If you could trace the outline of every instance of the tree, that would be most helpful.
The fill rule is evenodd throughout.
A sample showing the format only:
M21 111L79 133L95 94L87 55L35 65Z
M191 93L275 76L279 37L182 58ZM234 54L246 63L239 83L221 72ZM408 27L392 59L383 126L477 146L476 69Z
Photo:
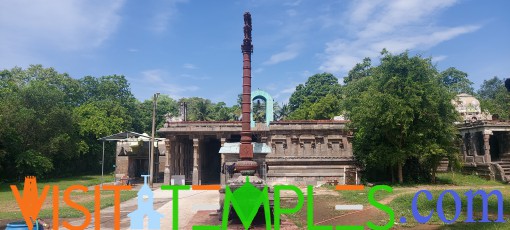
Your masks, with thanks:
M76 129L76 124L72 118L72 107L77 103L74 90L80 83L66 74L57 73L53 68L44 68L40 65L32 65L27 69L15 68L1 72L0 87L0 127L0 151L3 159L0 163L1 174L6 178L11 178L32 175L43 177L49 174L60 174L73 170L71 162L83 153L79 135Z
M320 106L313 107L314 104L318 102L329 94L333 95L334 100L327 100L328 102L337 103L336 100L340 100L341 88L337 78L331 74L327 73L320 74L316 74L310 77L305 84L306 85L301 84L297 86L295 91L289 99L289 103L288 105L290 110L289 119L297 120L314 119L330 119L333 117L325 117L321 115L315 116L321 112L312 112L311 109L316 109ZM341 111L339 107L334 105L325 105L325 101L323 101L321 106L325 106L331 108L337 108L339 111L331 111L331 114L339 114Z
M213 107L214 106L212 102L208 99L206 99L198 97L192 97L190 98L182 98L179 100L179 104L182 102L186 102L188 106L188 119L192 121L209 121L214 120Z
M421 167L428 169L428 173L435 174L435 169L443 157L454 157L457 151L454 142L456 135L454 124L457 115L450 102L451 94L446 86L442 83L440 75L431 63L430 59L424 59L419 56L409 57L407 52L397 55L384 52L380 65L371 70L372 75L362 78L355 79L346 86L345 94L349 117L356 132L353 145L355 158L368 170L391 168L391 173L396 167L399 183L403 183L403 164L417 158Z
M295 111L303 105L306 101L313 104L329 93L340 87L340 86L336 77L329 73L323 73L321 74L316 74L308 78L307 82L303 85L304 84L299 84L289 99L289 105L291 112Z
M59 176L82 173L98 172L100 168L101 150L101 144L97 138L117 132L127 130L132 130L139 122L133 117L138 117L138 102L131 93L129 84L123 76L115 75L96 78L89 76L79 79L71 78L67 73L60 73L52 68L45 68L40 65L32 65L26 69L16 67L10 70L1 70L0 75L0 149L0 175L6 179L22 178L27 175L35 175L40 177L51 176ZM106 165L113 165L113 156L109 154L105 157ZM106 151L113 151L115 147L106 143ZM114 168L104 167L108 171Z
M288 105L289 104L282 104L282 106L277 110L275 110L275 114L277 114L277 119L274 120L286 120L288 117L290 113L290 109Z
M484 81L481 86L477 93L480 99L492 99L496 98L500 90L501 92L503 88L502 86L504 85L503 80L499 79L496 75L494 77L488 80L484 80Z
M505 87L503 80L495 76L488 80L484 80L480 88L477 92L480 102L482 110L487 110L494 115L495 114L499 115L500 118L504 119L508 119L510 115L509 114L508 110L510 107L510 96Z
M255 122L264 122L266 118L266 104L264 100L260 99L256 100L255 100L251 103L253 103L252 107L253 119Z
M362 63L357 63L353 69L349 71L348 76L344 78L344 83L348 84L352 81L354 81L365 77L370 76L372 71L371 60L369 57L365 57Z
M331 119L335 116L339 115L342 107L340 99L333 94L331 93L326 95L326 96L322 98L316 103L311 106L309 119L316 120L326 120Z
M453 67L451 67L441 72L442 81L447 87L450 91L456 95L462 93L466 93L472 95L474 94L474 90L472 86L474 84L468 78L468 74L457 69Z
M175 116L179 116L178 105L176 101L167 95L160 94L157 100L156 119L156 129L163 127L165 122L166 122L165 117L166 114L170 114L175 117ZM141 133L147 133L151 136L152 128L152 124L153 102L153 98L144 101L138 104L138 112L137 114L138 118L133 118L137 120L141 128L140 130L135 130Z
M235 120L236 116L235 111L235 106L233 107L229 107L223 102L219 102L213 105L213 116L214 120L219 121L226 121Z

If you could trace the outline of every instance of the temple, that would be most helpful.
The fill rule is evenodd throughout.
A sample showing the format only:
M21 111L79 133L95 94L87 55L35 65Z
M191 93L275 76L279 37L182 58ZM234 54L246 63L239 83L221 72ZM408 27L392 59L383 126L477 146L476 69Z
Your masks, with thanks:
M467 173L473 173L488 179L504 181L506 182L510 181L510 122L498 119L498 115L492 115L487 112L482 112L480 108L480 102L472 96L467 94L459 94L452 102L463 119L463 121L458 123L457 126L462 141L460 145L460 157L463 164L463 171Z
M321 121L280 121L272 122L268 125L258 122L252 130L254 159L258 164L260 177L265 178L268 184L304 184L313 185L330 181L336 181L340 183L356 183L356 169L352 153L352 134L346 127L346 121L325 120ZM225 183L228 172L224 169L237 161L238 155L230 153L220 153L220 147L240 148L238 146L229 144L240 142L241 122L198 122L185 121L169 123L167 128L162 128L158 132L165 137L166 157L170 163L171 175L184 175L188 182L194 184L212 184Z

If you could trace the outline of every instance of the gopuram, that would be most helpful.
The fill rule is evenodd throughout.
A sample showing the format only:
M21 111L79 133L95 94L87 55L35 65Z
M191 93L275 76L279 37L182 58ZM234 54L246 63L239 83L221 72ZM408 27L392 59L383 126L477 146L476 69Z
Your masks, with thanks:
M165 161L165 184L171 183L171 178L184 177L187 184L224 184L236 178L243 178L242 175L254 178L270 185L277 184L300 184L313 185L325 183L346 184L353 184L357 183L358 178L352 152L352 134L346 126L347 121L340 120L302 121L273 121L273 99L269 94L260 90L251 92L251 55L253 51L252 39L251 14L244 13L244 37L241 49L243 54L242 107L242 120L229 122L210 121L203 122L180 120L170 120L157 132L165 138ZM266 102L266 121L262 123L253 122L252 101L261 99ZM180 111L187 111L182 106ZM186 113L179 116L186 117ZM156 175L163 173L159 171Z

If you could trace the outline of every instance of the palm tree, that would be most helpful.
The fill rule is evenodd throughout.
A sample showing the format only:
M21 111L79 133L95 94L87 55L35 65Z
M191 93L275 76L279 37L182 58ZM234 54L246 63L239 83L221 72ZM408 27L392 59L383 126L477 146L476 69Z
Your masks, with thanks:
M208 121L212 120L212 116L213 114L211 108L210 102L207 100L200 100L196 102L194 110L196 118L196 120L201 121Z
M290 113L290 106L289 108L288 104L282 104L282 105L277 112L278 116L278 120L286 120Z
M256 122L264 122L265 120L265 103L261 103L262 100L258 99L260 100L255 100L255 102L253 106L253 118L255 121Z

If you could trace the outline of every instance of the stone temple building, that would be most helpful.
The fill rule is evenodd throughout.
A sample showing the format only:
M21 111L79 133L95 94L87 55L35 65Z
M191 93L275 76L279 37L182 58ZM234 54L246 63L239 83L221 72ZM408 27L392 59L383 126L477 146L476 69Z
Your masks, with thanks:
M262 123L251 122L254 151L254 160L259 162L259 175L265 179L268 184L303 184L312 185L329 182L338 183L356 183L357 177L357 172L352 153L352 133L346 126L347 121L339 120L304 121L272 121L273 113L270 104L273 100L270 95L263 91L257 90L252 93L252 100L261 99L266 102L266 121ZM166 155L166 173L170 175L184 175L187 182L191 184L217 184L224 183L230 175L228 168L235 169L233 165L238 159L241 125L240 121L225 122L215 121L208 122L194 121L174 121L170 118L163 128L158 130L159 135L165 137Z
M489 114L488 112L482 112L480 108L480 102L472 96L467 94L459 94L452 102L463 118L463 122L459 122L457 125L462 141L461 148L461 157L463 164L463 171L470 173L475 173L485 178L489 179L505 181L510 181L510 122L497 119L497 116Z

